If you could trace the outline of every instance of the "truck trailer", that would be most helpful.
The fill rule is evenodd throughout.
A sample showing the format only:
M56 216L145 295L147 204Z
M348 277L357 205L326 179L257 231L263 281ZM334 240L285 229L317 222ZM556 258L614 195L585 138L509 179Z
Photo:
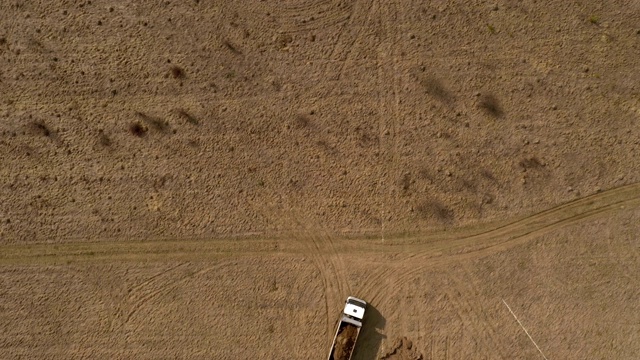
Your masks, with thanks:
M366 301L350 296L347 299L339 321L328 358L328 360L350 360L352 356L362 325L362 322L367 305Z

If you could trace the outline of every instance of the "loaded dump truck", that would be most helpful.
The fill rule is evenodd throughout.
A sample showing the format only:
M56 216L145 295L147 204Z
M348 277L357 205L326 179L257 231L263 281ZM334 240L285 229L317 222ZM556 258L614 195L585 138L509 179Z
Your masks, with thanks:
M329 355L327 360L350 360L352 356L358 336L362 326L362 321L366 309L367 303L360 299L351 296L347 298L344 309L341 315L333 341Z

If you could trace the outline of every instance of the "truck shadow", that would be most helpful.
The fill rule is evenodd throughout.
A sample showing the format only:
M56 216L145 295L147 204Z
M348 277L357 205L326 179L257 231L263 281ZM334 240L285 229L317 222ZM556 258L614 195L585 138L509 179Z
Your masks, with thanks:
M378 310L372 304L368 304L360 335L354 350L353 360L367 360L376 359L382 342L386 337L382 332L386 324L386 320Z

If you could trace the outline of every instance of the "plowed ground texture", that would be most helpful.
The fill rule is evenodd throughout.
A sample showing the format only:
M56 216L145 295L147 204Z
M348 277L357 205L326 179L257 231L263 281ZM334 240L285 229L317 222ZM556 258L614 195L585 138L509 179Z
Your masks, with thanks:
M377 359L381 356L436 359L637 359L640 352L640 89L640 4L620 1L417 1L413 0L157 1L0 1L0 359L326 359L345 298L351 294L369 303L353 359Z

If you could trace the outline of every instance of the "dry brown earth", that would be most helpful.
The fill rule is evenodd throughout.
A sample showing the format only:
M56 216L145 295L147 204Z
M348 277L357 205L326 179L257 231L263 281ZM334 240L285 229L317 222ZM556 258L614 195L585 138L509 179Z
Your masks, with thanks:
M424 358L422 354L417 351L413 348L413 344L410 340L405 337L403 337L395 340L390 350L379 359L384 360L423 360Z
M45 358L321 359L326 356L342 302L350 294L372 303L356 349L356 359L374 359L392 350L392 339L406 337L425 359L637 359L640 352L640 272L640 4L636 1L390 1L296 0L263 2L167 1L116 2L100 0L0 1L0 359Z
M352 325L348 324L341 328L336 335L335 347L330 356L329 360L349 360L354 348L355 342L357 339L358 332L358 328Z

